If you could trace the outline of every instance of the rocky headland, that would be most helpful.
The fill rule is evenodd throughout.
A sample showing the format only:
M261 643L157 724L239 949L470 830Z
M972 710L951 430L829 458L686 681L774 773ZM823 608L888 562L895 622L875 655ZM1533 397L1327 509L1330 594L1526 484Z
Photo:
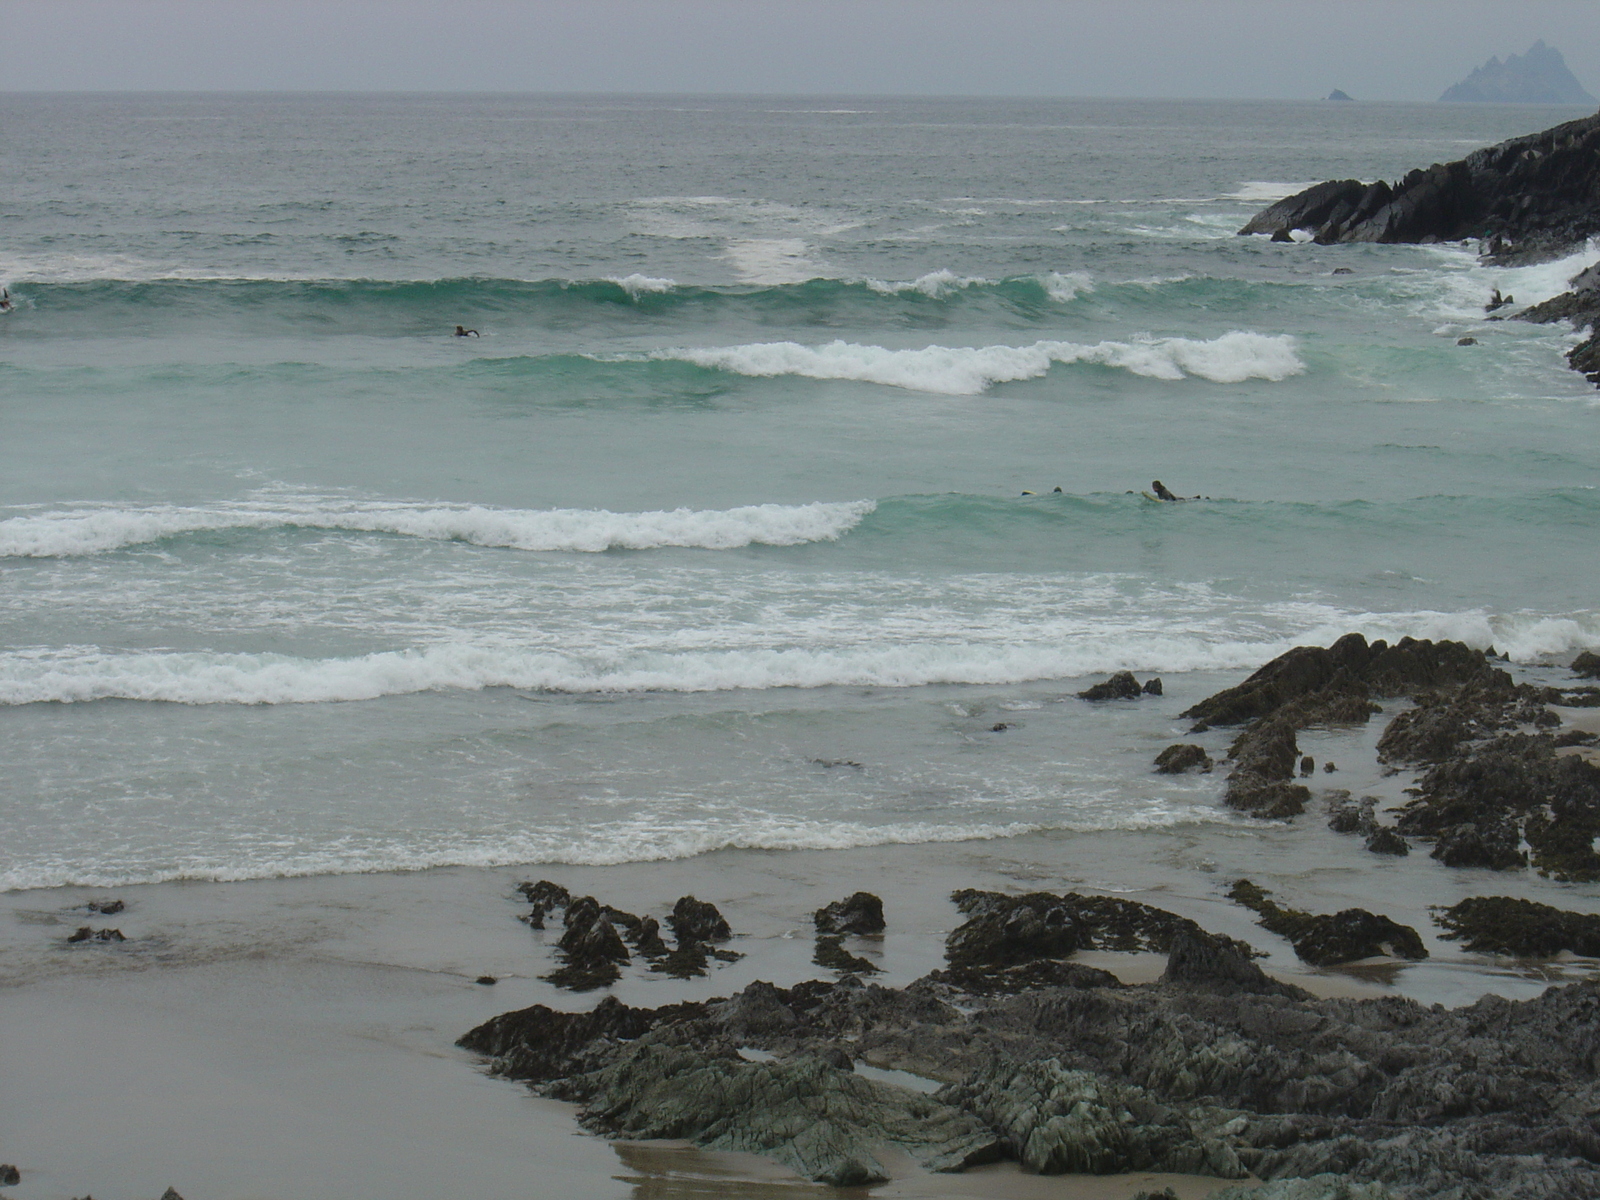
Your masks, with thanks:
M819 963L835 974L785 988L757 981L724 998L639 1008L609 997L581 1014L536 1005L487 1020L460 1040L496 1073L580 1106L584 1126L607 1137L686 1139L701 1147L766 1154L816 1182L859 1187L888 1178L883 1149L894 1146L931 1171L947 1172L1004 1159L1041 1174L1157 1171L1216 1177L1222 1198L1244 1197L1222 1181L1264 1179L1256 1200L1553 1200L1600 1194L1600 980L1569 984L1522 1002L1492 996L1453 1010L1404 998L1324 999L1263 973L1251 946L1152 905L1117 896L961 889L951 896L963 920L945 938L945 966L899 989L870 983L842 940L879 937L887 917L876 896L860 892L814 912ZM1380 813L1373 798L1326 791L1330 825L1384 854L1421 842L1441 864L1600 880L1600 769L1584 753L1594 736L1563 731L1555 707L1600 705L1594 686L1539 687L1514 681L1493 655L1450 642L1371 642L1352 634L1328 647L1299 647L1187 711L1198 729L1236 725L1226 802L1254 817L1292 820L1306 812L1313 761L1300 754L1296 735L1309 728L1359 725L1399 703L1377 745L1381 763L1416 775L1408 802ZM1227 894L1312 964L1427 957L1419 931L1363 908L1318 914L1291 908L1248 879L1231 880ZM1531 957L1600 953L1600 918L1506 896L1476 896L1433 910L1440 935L1476 952ZM521 888L539 923L563 911L562 969L588 970L577 948L598 944L594 965L615 964L624 933L642 956L640 931L656 924L541 881ZM686 896L671 918L680 946L715 947L731 930L720 912ZM1133 986L1075 957L1090 950L1165 954L1160 980Z
M1481 239L1488 259L1504 263L1549 259L1580 247L1600 229L1600 121L1598 114L1480 149L1459 160L1415 169L1396 182L1329 179L1259 211L1239 232L1289 240L1294 232L1308 233L1317 243L1429 243Z
M1275 241L1293 241L1297 233L1319 243L1428 243L1479 240L1484 261L1500 265L1547 261L1578 250L1600 233L1600 118L1600 113L1481 149L1460 160L1415 169L1396 182L1329 179L1261 210L1239 231L1241 235L1267 234ZM1541 323L1566 320L1589 335L1567 355L1570 365L1600 387L1600 272L1592 266L1569 281L1570 291L1514 314L1516 318ZM1490 310L1509 306L1513 299L1495 294Z

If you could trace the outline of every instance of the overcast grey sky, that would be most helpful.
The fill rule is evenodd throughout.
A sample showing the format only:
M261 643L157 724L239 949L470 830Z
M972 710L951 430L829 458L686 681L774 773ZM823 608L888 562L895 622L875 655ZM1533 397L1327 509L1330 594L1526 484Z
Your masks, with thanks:
M1430 100L1492 54L1521 53L1540 36L1561 50L1582 83L1600 96L1600 0L826 0L0 0L0 90L390 90L708 92L1315 98L1337 86L1363 100Z

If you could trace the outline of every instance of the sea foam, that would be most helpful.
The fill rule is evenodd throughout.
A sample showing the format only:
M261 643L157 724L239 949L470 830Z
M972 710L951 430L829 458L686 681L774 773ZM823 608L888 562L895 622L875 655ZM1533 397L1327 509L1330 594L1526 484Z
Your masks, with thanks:
M657 351L650 356L756 377L792 375L825 380L855 380L944 395L978 395L996 383L1038 378L1056 364L1088 363L1123 369L1140 376L1177 381L1189 374L1217 382L1235 383L1254 378L1278 381L1305 371L1293 337L1234 331L1208 341L1173 338L1126 342L1106 341L1091 345L1060 341L1039 341L1027 346L948 347L930 346L920 349L895 349L836 341L817 347L792 342L760 343L720 348L682 348Z
M0 557L65 557L100 553L189 533L235 529L304 528L392 534L520 550L594 552L675 547L725 550L756 544L786 546L839 538L876 507L872 501L794 505L763 504L720 510L676 510L627 513L579 509L523 510L462 506L303 500L284 504L226 503L199 507L157 506L147 508L79 507L0 519Z

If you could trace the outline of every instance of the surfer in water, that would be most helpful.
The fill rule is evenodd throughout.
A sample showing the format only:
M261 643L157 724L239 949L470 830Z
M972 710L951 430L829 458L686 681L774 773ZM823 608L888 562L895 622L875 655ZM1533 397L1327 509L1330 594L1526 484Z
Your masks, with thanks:
M9 290L0 288L0 312L9 312L13 310L14 306L9 294Z
M470 329L458 324L455 328L454 336L459 337L477 337L481 336L478 331L474 329Z
M1157 498L1162 501L1176 502L1181 498L1175 495L1159 480L1152 481L1152 491Z

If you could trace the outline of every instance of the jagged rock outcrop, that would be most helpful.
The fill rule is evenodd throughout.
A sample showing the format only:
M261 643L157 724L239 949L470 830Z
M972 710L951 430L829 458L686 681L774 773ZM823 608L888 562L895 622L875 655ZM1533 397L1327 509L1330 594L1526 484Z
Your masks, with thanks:
M1181 714L1197 721L1197 732L1219 725L1246 725L1228 751L1233 764L1224 799L1233 808L1263 818L1286 818L1302 813L1311 796L1310 789L1293 781L1300 757L1296 731L1318 725L1364 724L1379 709L1373 699L1455 687L1490 678L1495 672L1481 653L1457 642L1435 642L1406 638L1392 646L1381 640L1370 643L1354 632L1339 639L1330 647L1295 647L1265 665L1240 684L1210 696Z
M461 1043L490 1057L491 1070L585 1104L589 1127L615 1135L684 1137L698 1144L774 1155L812 1178L866 1182L876 1169L857 1133L904 1146L929 1165L953 1167L992 1146L1001 1154L1033 1153L1038 1161L1105 1169L1144 1153L1202 1154L1213 1171L1229 1169L1226 1153L1267 1183L1261 1195L1382 1197L1380 1183L1411 1200L1560 1200L1600 1194L1600 1139L1592 1118L1600 1105L1600 980L1572 984L1520 1003L1492 996L1453 1011L1400 998L1315 1000L1297 989L1262 990L1243 960L1200 940L1176 937L1168 977L1138 988L1079 982L985 997L930 978L896 990L847 979L781 988L760 982L723 1001L644 1011L605 1001L590 1015L531 1009L494 1019ZM931 1097L875 1085L843 1068L842 1047L853 1060L916 1073L954 1085ZM1011 1102L1024 1087L1044 1105L1030 1116ZM739 1047L764 1050L774 1062L743 1062ZM1104 1117L1114 1111L1121 1134Z
M1523 55L1510 55L1503 61L1496 56L1490 58L1486 64L1473 70L1466 79L1447 88L1439 99L1444 103L1466 102L1595 105L1600 103L1586 91L1567 66L1561 53L1540 39Z
M774 1158L806 1178L835 1187L857 1187L883 1182L890 1176L873 1152L886 1142L904 1150L930 1171L952 1171L1003 1157L995 1133L975 1116L918 1092L862 1077L814 1056L775 1062L746 1062L731 1052L709 1053L681 1045L661 1044L647 1037L618 1053L610 1064L595 1073L565 1079L551 1094L584 1104L582 1123L594 1130L626 1139L688 1138L704 1149L762 1154Z
M1393 184L1349 179L1323 182L1261 210L1240 230L1241 234L1265 234L1285 239L1301 230L1321 244L1358 242L1411 243L1484 239L1488 254L1498 261L1520 261L1559 256L1600 232L1600 207L1593 198L1600 193L1600 116L1590 116L1474 151L1463 159L1414 170Z
M1121 1085L1082 1070L1068 1069L1054 1058L1021 1063L998 1062L938 1091L937 1098L972 1113L1003 1136L1012 1155L1030 1172L1047 1175L1069 1173L1099 1175L1135 1171L1175 1172L1233 1179L1248 1175L1225 1140L1209 1136L1177 1108L1152 1099L1142 1088Z

